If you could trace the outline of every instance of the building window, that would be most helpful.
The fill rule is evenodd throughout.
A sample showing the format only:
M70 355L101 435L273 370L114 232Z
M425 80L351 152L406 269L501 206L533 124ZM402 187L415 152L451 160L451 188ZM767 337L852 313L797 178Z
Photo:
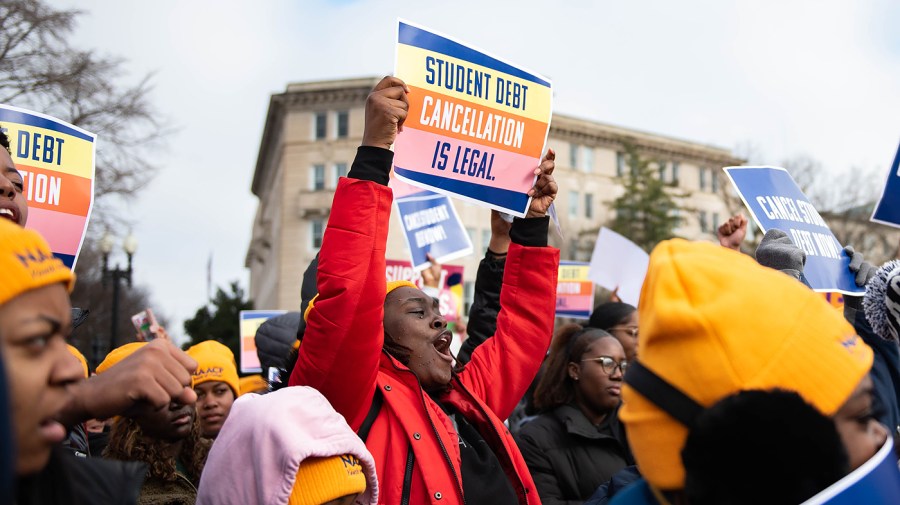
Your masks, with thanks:
M587 173L591 173L593 169L593 163L594 153L593 148L589 147L584 147L583 152L583 170Z
M672 162L672 168L671 181L670 181L673 186L679 186L679 170L680 166L678 162Z
M468 317L474 299L474 295L475 285L474 281L464 281L464 311L466 316Z
M616 177L623 177L625 173L626 160L625 159L625 153L617 152L616 157Z
M658 170L659 180L666 184L667 181L666 177L667 171L667 164L659 161L658 166Z
M325 189L325 164L317 164L313 165L311 173L311 190L316 191Z
M570 150L570 158L569 162L571 167L577 170L578 166L578 162L579 154L580 147L576 144L572 144Z
M315 114L315 126L314 124L315 132L314 130L316 140L326 139L327 114L324 112L319 112Z
M711 191L715 193L716 192L718 192L718 172L715 170L711 170Z
M593 195L589 193L585 193L585 218L592 219L594 215L593 210Z
M712 231L713 233L717 233L720 224L719 221L719 213L712 213Z
M310 220L310 245L312 250L316 251L321 248L325 225L323 220L319 219Z
M706 188L706 168L702 167L700 167L698 171L699 173L699 184L700 190L705 190Z
M491 237L491 229L483 229L481 232L482 246L485 251L489 248Z
M709 229L707 219L707 215L706 211L699 211L699 221L700 231L703 233L708 233Z
M336 138L341 139L348 137L349 127L349 111L340 111L336 113L337 125Z
M572 217L578 217L578 205L580 197L578 191L570 191L569 198L569 215Z
M346 177L348 174L348 165L345 163L337 163L333 165L331 185L331 188L337 188L338 180L342 177Z
M574 238L570 240L568 259L573 260L573 261L578 259L578 239Z

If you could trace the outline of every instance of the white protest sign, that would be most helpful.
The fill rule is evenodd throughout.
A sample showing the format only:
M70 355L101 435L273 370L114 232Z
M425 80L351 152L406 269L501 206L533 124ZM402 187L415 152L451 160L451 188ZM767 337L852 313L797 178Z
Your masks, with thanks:
M618 289L617 294L623 302L636 306L639 300L641 288L647 271L649 260L649 255L634 243L616 232L604 227L600 231L592 255L590 265L589 278L595 283L609 290Z

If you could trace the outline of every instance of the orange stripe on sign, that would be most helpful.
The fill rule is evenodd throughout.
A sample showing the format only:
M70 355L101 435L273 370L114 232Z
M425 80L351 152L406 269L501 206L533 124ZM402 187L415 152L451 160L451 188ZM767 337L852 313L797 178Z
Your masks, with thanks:
M86 216L90 207L91 199L91 180L86 178L26 165L20 163L15 166L22 175L24 180L24 192L30 208L51 210L75 215Z
M547 129L546 123L494 109L422 88L411 87L411 92L408 96L410 107L405 125L423 131L480 144L531 157L540 158Z

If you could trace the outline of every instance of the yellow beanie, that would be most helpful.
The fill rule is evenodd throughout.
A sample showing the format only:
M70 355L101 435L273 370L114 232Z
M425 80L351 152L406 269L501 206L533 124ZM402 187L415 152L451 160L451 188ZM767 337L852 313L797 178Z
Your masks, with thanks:
M268 382L259 374L242 377L239 379L240 395L252 392L265 391L268 389Z
M113 366L117 364L148 343L144 342L131 342L115 349L108 354L101 363L97 366L96 371L99 374L104 372Z
M291 494L288 501L288 505L319 505L335 499L350 495L356 495L366 490L366 476L358 459L351 455L332 456L334 457L312 458L301 461Z
M663 242L652 252L639 303L640 338L637 351L642 365L706 408L728 395L741 390L780 388L795 391L826 415L832 416L872 367L873 351L855 334L854 328L819 295L785 274L759 265L748 256L715 245L675 239ZM640 471L649 483L662 490L683 489L684 475L680 454L689 430L626 383L623 394L621 417L627 428L627 436Z
M386 284L386 295L398 288L403 287L411 287L417 289L419 288L412 282L407 280L398 280L396 281L388 281ZM314 304L318 297L317 293L310 301L303 315L304 321L308 321L308 316L314 305Z
M237 399L240 393L240 387L236 365L233 353L228 347L218 341L208 340L199 343L189 348L186 353L198 362L198 367L193 376L193 386L203 383L213 381L219 381L228 384Z
M76 358L77 358L81 365L83 370L83 374L84 378L89 378L89 369L87 364L86 359L80 351L75 347L67 343L67 347L70 353Z
M13 298L27 291L60 282L64 284L70 293L74 285L75 277L71 270L55 257L44 238L37 232L25 229L5 219L0 219L0 272L3 272L3 282L0 282L0 304L4 304Z

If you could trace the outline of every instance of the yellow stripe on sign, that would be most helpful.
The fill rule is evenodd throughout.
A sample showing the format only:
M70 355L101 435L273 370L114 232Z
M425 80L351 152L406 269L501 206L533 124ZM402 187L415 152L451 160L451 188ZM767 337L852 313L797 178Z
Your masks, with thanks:
M397 50L397 76L411 86L435 90L442 94L543 122L549 124L551 111L551 91L548 87L482 66L435 52L399 43Z
M93 175L93 162L94 150L92 142L76 137L55 131L23 124L4 122L3 127L7 128L7 135L10 140L13 162L15 163L90 179Z
M583 281L588 279L589 266L585 266L577 265L579 266L560 265L558 275L559 280L565 280L570 281L574 280Z

